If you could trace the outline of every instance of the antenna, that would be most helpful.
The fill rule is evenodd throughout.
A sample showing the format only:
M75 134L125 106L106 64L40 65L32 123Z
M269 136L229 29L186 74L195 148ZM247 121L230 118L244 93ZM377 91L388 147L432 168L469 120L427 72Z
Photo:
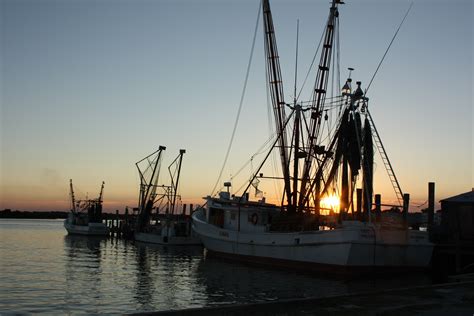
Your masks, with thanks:
M348 78L351 78L351 74L354 69L355 68L350 67L348 68L349 72Z
M297 89L297 78L298 58L298 54L299 30L299 19L297 19L297 23L296 38L296 47L295 66L295 73L294 92L294 105L296 105L297 99L296 93Z
M400 29L406 18L412 7L414 3L413 1L412 1L409 7L397 29L382 58L377 67L375 72L372 77L366 89L365 88L364 96L365 96L371 85L380 67L390 48Z

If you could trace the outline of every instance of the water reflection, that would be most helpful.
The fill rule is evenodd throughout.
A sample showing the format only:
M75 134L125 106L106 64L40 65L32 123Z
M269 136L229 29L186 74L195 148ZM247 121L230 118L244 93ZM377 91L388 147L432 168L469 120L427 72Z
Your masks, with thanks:
M251 265L217 257L209 257L202 248L197 246L169 246L119 240L68 236L66 240L68 252L68 259L66 269L68 287L89 288L88 301L96 305L103 301L110 301L111 292L117 294L123 302L125 296L131 301L135 311L150 311L188 308L237 303L251 303L293 298L314 297L342 294L416 284L426 284L427 280L420 276L412 276L396 278L382 278L348 279L317 275L288 269L275 269L265 266ZM70 294L68 298L72 304L78 304ZM115 312L119 306L112 306ZM114 299L118 305L120 299Z
M101 263L101 243L105 242L106 237L84 236L80 236L66 235L64 238L66 259L65 262L65 277L66 287L65 300L66 306L74 307L86 303L97 308L103 300L102 289L103 287ZM79 288L82 293L77 296ZM100 312L96 308L93 312Z
M136 300L140 310L151 310L152 305L151 304L154 292L154 278L153 278L150 266L153 262L156 262L156 257L152 258L145 247L137 247L136 254L135 259L136 257L137 271L136 269L137 276L135 289L136 293L134 297Z
M206 255L199 265L196 276L202 283L206 291L209 305L216 305L234 303L252 303L294 298L317 297L336 295L349 294L364 291L374 291L386 289L429 284L431 280L428 274L423 273L394 276L390 274L383 276L341 276L316 274L312 272L306 273L300 270L283 269L243 263L217 257Z
M347 287L344 280L318 277L312 275L286 269L273 269L261 266L245 264L215 257L207 256L200 264L197 272L199 278L205 286L206 292L209 297L210 305L216 305L232 303L249 303L269 301L285 298L296 298L327 295L333 293L343 293L347 291Z
M136 282L136 293L135 298L141 310L166 309L171 307L175 309L184 308L191 306L204 306L201 295L202 287L196 279L194 273L197 268L198 263L202 260L202 248L198 246L170 246L150 244L136 242L137 277Z
M390 275L385 279L342 280L287 270L279 270L269 267L255 266L206 256L201 247L177 247L143 244L120 239L109 239L98 237L64 236L65 232L61 222L41 221L37 222L19 221L4 223L0 222L0 283L2 287L0 294L0 312L37 314L118 314L188 308L235 303L245 303L269 301L279 299L340 294L430 283L429 277L425 275L394 277Z
M79 253L82 253L83 251L78 249L88 249L91 253L100 254L100 246L101 242L105 242L107 240L107 236L92 236L70 235L65 235L64 238L66 249L68 249L72 252L79 250Z

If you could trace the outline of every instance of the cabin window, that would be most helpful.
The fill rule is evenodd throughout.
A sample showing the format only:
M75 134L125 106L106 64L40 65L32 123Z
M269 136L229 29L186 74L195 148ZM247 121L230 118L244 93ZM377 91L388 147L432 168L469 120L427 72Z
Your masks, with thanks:
M211 209L210 207L209 219L209 223L222 228L224 225L224 210L217 208L212 207Z

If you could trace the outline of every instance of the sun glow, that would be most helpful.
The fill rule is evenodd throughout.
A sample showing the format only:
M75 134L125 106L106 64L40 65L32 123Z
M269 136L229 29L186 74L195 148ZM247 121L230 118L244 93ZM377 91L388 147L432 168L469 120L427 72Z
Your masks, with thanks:
M339 211L340 204L340 200L338 196L334 195L324 197L320 200L321 214L326 215L331 211L338 213Z

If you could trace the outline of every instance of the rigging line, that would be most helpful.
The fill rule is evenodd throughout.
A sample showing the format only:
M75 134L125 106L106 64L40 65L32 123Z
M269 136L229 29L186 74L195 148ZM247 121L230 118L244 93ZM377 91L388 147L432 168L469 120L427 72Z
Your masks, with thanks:
M332 139L333 139L333 136L338 127L338 122L334 122L337 124L333 124L332 128L330 128L330 124L326 124L328 125L328 133L323 139L322 137L320 143L323 143Z
M251 49L251 51L246 73L243 89L240 100L236 119L234 125L231 137L224 160L221 170L220 170L218 178L211 192L211 196L214 195L216 187L220 181L230 153L233 142L237 128L242 108L248 81L255 45L257 32L260 18L261 8L262 6L260 2L257 17Z
M411 203L413 205L418 208L419 208L425 205L426 203L427 205L428 200L427 200L421 204L417 204Z
M297 19L296 42L296 51L295 62L295 66L294 91L294 103L296 106L297 96L296 98L297 86L297 80L298 62L298 53L299 35L299 19Z
M276 133L273 129L272 118L272 112L273 110L270 99L269 85L267 83L266 86L266 92L267 114L267 123L269 135L269 137L273 137ZM271 156L271 166L273 170L273 175L277 175L279 174L278 169L278 165L276 155L274 151ZM281 188L278 182L274 181L273 180L274 189L276 193L276 194L280 194Z
M324 99L326 100L341 99L344 97L341 95L336 95L338 96L330 97L329 96ZM298 103L303 104L310 104L314 101L310 100L306 100L308 101L301 101Z
M312 69L317 56L318 56L319 49L323 39L325 32L325 28L326 22L325 20L323 27L323 31L318 45L316 51L314 55L311 63L305 78L299 92L297 97L295 98L298 100L306 83L307 80Z
M269 88L268 83L266 86L266 91L267 113L267 121L270 138L271 137L277 133L273 130L272 126L272 107L270 99ZM277 165L278 166L279 165L277 162L276 154L274 151L271 156L271 166L273 170L273 175L276 175L275 176L279 174ZM281 187L277 181L273 181L274 190L278 196L280 196L279 195L281 191Z
M398 27L389 44L385 52L376 69L366 89L365 88L364 96L366 95L381 65L397 35L406 18L412 7L414 3L414 1L412 1L408 9Z
M276 133L275 135L271 135L269 139L267 139L263 145L257 149L257 151L252 155L250 159L245 162L236 173L234 173L230 178L231 183L235 177L236 178L252 161L254 157L263 153L264 152L269 151L264 149L273 141L276 136ZM223 187L222 185L219 189L219 191L223 189ZM244 182L244 186L246 183L247 182ZM239 190L235 191L238 192Z
M284 136L283 133L285 131L290 120L295 113L294 109L286 119L282 128L278 133L275 141L272 145L271 149L268 152L263 160L255 173L253 178L251 181L256 178L258 173L261 169L272 152L280 138ZM251 182L247 185L247 186L243 194L245 194L249 188L251 184ZM240 204L240 199L239 202Z
M342 105L343 104L342 100L337 100L333 101L327 102L325 100L324 105L324 110L322 111L328 110L332 110L336 109ZM301 102L298 104L303 105L305 104ZM308 104L311 102L306 102L304 103ZM304 109L307 110L307 109L308 108Z
M336 22L336 27L337 31L336 36L336 43L337 59L336 57L337 63L337 85L338 89L341 89L340 70L340 34L339 19L337 19ZM340 115L340 111L339 110L338 115ZM340 92L340 90L337 91Z
M333 50L333 60L335 60L339 56L337 53L337 38L339 33L338 26L338 20L337 18L335 25L334 35L336 40L335 45L336 43L336 49ZM335 91L335 83L334 85L335 79L336 79L334 74L335 72L336 67L332 67L331 82L331 98L334 98L335 94L334 89ZM326 122L327 123L328 135L330 135L330 124ZM338 85L336 92L338 94L340 86ZM323 106L323 109L326 108L326 99ZM329 114L332 119L332 112L329 112ZM326 109L325 115L327 115L328 111L327 110L329 109ZM338 61L337 59L337 63L338 65Z

